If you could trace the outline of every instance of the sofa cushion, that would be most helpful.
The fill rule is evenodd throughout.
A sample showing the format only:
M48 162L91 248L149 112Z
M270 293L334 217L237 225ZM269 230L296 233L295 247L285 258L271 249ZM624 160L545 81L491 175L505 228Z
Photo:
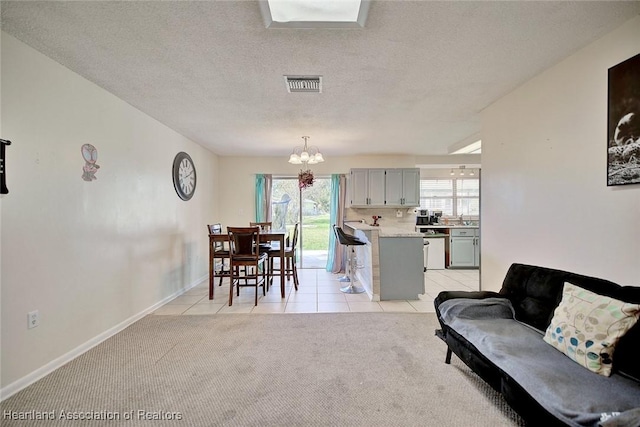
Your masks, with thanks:
M562 299L556 310L544 337L545 341L581 365L592 371L605 376L611 376L613 356L618 341L637 321L640 314L640 304L627 303L607 296L600 295L567 282L564 286Z
M515 311L517 320L524 322L544 332L549 324L556 308L561 300L564 282L569 282L598 294L607 296L627 302L640 303L640 287L627 286L623 287L611 281L582 275L565 271L543 267L514 263L509 269L505 277L500 293L511 301Z

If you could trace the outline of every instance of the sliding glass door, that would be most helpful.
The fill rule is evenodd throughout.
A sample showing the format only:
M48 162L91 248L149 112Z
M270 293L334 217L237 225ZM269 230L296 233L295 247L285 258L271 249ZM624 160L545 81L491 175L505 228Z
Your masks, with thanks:
M322 269L326 268L329 239L329 234L331 230L329 222L330 196L331 189L329 177L316 177L313 186L300 191L297 177L273 178L272 189L272 220L274 228L292 230L296 222L300 222L300 230L298 242L298 268L315 268Z

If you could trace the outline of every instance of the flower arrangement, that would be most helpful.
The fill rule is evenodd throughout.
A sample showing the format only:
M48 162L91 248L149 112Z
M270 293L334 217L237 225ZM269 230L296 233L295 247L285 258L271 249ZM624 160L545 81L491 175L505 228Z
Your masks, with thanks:
M304 170L306 171L300 170L300 171L298 175L299 185L299 189L304 189L313 185L314 177L313 173L310 169Z

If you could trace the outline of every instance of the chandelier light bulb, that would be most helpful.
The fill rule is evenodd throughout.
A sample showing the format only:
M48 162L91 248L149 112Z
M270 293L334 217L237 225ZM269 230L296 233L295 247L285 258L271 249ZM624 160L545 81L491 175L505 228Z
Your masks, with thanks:
M310 157L308 152L305 149L300 155L300 160L303 162L308 162Z
M302 163L299 156L297 154L293 153L292 153L289 158L288 162L292 164L300 164Z

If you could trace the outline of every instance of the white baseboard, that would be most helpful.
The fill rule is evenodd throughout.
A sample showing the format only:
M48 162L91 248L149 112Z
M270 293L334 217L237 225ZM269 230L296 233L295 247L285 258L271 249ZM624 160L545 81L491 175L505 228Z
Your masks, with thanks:
M82 344L69 352L53 360L40 368L1 389L0 390L0 402L6 399L42 378L62 366L86 352L97 345L118 333L148 314L154 311L165 304L208 279L208 274L191 283L191 284L147 308L139 313L131 317Z

